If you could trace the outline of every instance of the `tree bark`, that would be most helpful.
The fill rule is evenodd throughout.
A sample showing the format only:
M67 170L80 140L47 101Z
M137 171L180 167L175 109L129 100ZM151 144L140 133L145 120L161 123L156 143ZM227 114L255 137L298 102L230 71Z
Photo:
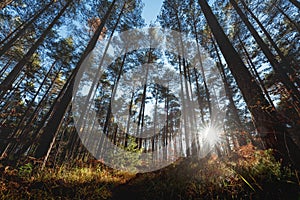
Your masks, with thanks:
M60 123L63 118L66 111L71 101L72 97L72 93L75 82L75 78L79 70L81 65L90 52L93 50L100 35L108 18L109 17L116 2L116 0L114 0L111 4L102 21L100 25L96 31L95 31L94 35L90 41L80 59L70 77L68 82L65 84L63 89L57 98L58 100L56 103L52 113L48 122L42 132L43 132L39 140L37 150L36 148L35 156L38 158L45 156L50 149L51 143L56 136Z
M246 104L252 115L253 122L258 132L262 137L267 148L271 148L276 150L277 159L281 158L286 161L290 161L300 170L300 151L298 147L287 133L284 127L277 118L277 113L271 109L260 88L257 84L252 82L252 77L250 73L237 52L232 45L213 13L206 0L198 0L208 24L211 29L214 36L227 63L229 68L237 83L245 100Z
M290 66L291 64L291 62L284 56L282 51L279 48L269 33L263 25L250 9L243 0L241 0L241 2L245 8L250 14L253 19L254 19L261 29L269 41L272 46L276 51L281 60L280 68L285 68L288 73L293 76L296 74L295 70ZM296 81L299 86L300 86L298 78L296 78ZM280 9L277 7L276 5L277 9ZM289 16L284 15L287 17Z
M4 1L0 3L0 10L1 10L14 1L12 0L2 0Z
M32 137L30 138L28 137L30 132L30 128L37 118L45 102L46 103L47 102L49 97L49 93L54 86L55 82L55 81L59 75L61 68L57 71L57 72L49 87L48 88L34 111L31 115L31 116L27 121L27 123L25 127L23 128L22 129L20 133L17 133L21 136L19 136L24 143L23 144L22 148L17 151L15 155L18 156L20 156L24 154L27 150L34 142L34 141L38 134L40 129L42 129L42 128L49 117L53 109L53 107L56 101L54 102L52 107L49 110L40 123L40 124L36 129L30 136Z
M10 36L17 31L17 33L6 43L5 44L0 50L0 58L6 51L10 50L9 49L17 39L25 33L26 29L27 29L33 24L35 20L41 16L53 3L55 1L53 0L48 4L46 6L33 16L31 20L27 22L22 25L21 25L14 31L10 34L3 40L0 42L2 43L8 39L9 39Z
M66 4L61 10L51 23L35 43L29 50L26 54L18 63L9 74L2 82L0 85L0 89L3 91L0 94L1 97L0 100L4 94L11 88L13 83L23 68L34 53L42 43L46 37L50 32L54 25L58 22L59 18L63 15L65 11L72 2L73 1L69 0Z
M235 0L229 0L232 5L239 15L246 26L249 30L256 41L261 48L261 49L272 66L276 74L281 81L289 91L292 91L292 96L295 101L300 101L300 92L290 80L285 69L281 66L279 64L270 50L266 44L259 35L258 33L248 20L246 16L239 7ZM284 66L285 68L288 66Z
M249 54L242 41L238 35L238 39L244 52L246 56L246 58L249 62L249 67L253 70L254 74L254 75L257 79L269 102L273 109L276 109L274 104L264 84L262 79L260 77L257 70L256 69L254 63L253 63Z
M225 92L230 104L230 107L233 113L235 121L240 129L241 127L242 129L242 123L240 119L240 117L238 113L238 110L234 102L233 95L234 97L233 92L227 79L223 64L216 44L215 43L215 42L212 37L212 43L215 49L215 50L218 60L217 66L221 75L225 90Z
M194 15L193 16L193 23L194 27L193 27L195 32L195 36L197 48L197 52L198 54L200 67L201 73L203 80L205 90L206 98L209 110L210 118L212 118L212 108L211 104L210 93L208 88L205 74L203 65L201 51L200 51L198 35L196 29L196 21Z
M299 9L300 9L300 2L299 2L296 0L288 0Z
M291 19L279 6L275 5L275 6L280 13L292 24L293 24L296 29L297 29L298 33L300 33L300 25Z

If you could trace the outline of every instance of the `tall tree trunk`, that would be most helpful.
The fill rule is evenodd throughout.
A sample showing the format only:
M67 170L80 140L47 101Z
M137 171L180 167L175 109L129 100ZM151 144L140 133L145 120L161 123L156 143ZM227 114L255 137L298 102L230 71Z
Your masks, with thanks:
M280 66L279 64L270 50L265 42L264 42L255 29L251 24L247 18L247 17L242 11L239 7L235 0L229 0L232 5L239 15L246 26L249 30L256 41L261 48L261 49L272 66L276 74L277 75L288 90L292 91L292 96L295 101L300 101L300 92L290 80L287 74L287 70L283 69L289 66Z
M10 50L9 49L17 39L25 33L27 28L29 27L33 24L35 20L41 16L54 2L54 0L50 0L52 1L46 5L46 6L33 16L31 20L21 25L5 38L1 43L7 40L11 35L17 31L17 33L6 43L5 44L0 50L0 58L6 51Z
M26 54L18 63L9 74L2 82L0 85L0 89L2 90L0 94L1 97L0 100L4 94L12 87L13 82L14 82L24 66L25 66L28 61L32 56L34 53L42 43L46 37L50 32L54 25L58 22L59 18L63 15L65 11L72 2L73 1L69 0L66 4L61 10L51 23L35 43L29 50Z
M121 75L123 71L123 67L125 63L126 57L126 53L123 57L123 58L118 75L115 80L114 83L114 85L112 89L111 96L107 112L106 119L104 125L103 132L104 134L108 134L107 130L108 130L109 123L111 118L112 110L112 104L114 100L118 87L118 84L121 77ZM88 97L88 101L90 99L89 95ZM97 75L96 78L98 78ZM93 89L89 90L92 91L92 90ZM106 54L105 52L104 55ZM113 36L113 33L112 34ZM108 51L108 48L107 49Z
M188 125L187 112L187 100L185 96L183 88L184 88L183 76L182 71L182 64L181 60L184 59L179 56L178 57L179 70L180 78L180 95L182 103L182 113L181 113L183 116L183 125L184 133L186 148L186 156L188 157L191 155L189 147L190 138ZM183 134L180 135L183 136Z
M276 155L278 159L282 158L283 160L292 162L294 166L300 169L299 162L300 164L300 152L299 148L288 134L284 127L277 118L277 113L271 109L260 88L256 83L251 81L252 77L250 73L237 52L232 45L213 13L206 0L198 0L208 24L216 40L232 74L234 77L239 87L247 105L252 115L253 122L258 132L262 137L267 148L271 148L277 150Z
M243 0L241 0L241 2L245 8L250 14L253 19L254 19L261 29L267 38L274 49L275 49L281 60L281 63L279 67L285 68L288 73L293 76L296 74L295 70L290 66L291 64L291 62L290 62L279 48L269 33L263 25L250 9ZM297 81L298 86L300 86L300 82L298 78L296 78L296 83Z
M68 82L65 84L63 89L57 98L60 101L57 101L53 110L53 113L47 123L39 140L37 150L36 148L35 157L40 158L46 155L53 140L56 136L58 128L71 101L72 97L72 93L75 82L75 78L79 70L81 65L91 51L93 50L100 35L108 18L111 13L114 6L117 0L113 0L101 23L95 32L92 38L86 48L70 77Z
M240 119L240 117L238 113L238 110L235 104L233 97L233 92L227 79L226 73L225 72L224 67L222 63L221 57L218 50L217 46L214 41L212 37L212 43L215 49L215 50L218 60L217 66L219 71L221 75L225 90L226 95L229 101L230 106L231 110L233 113L234 119L237 124L239 128L242 128L242 123Z
M157 117L158 101L158 88L157 86L159 85L156 85L155 88L155 103L154 112L153 127L153 135L151 139L152 145L152 152L154 152L155 148L155 139L157 135L156 128L157 130Z
M130 125L132 113L133 102L134 98L134 90L132 90L130 102L129 106L128 115L126 130L124 141L124 146L125 148L128 147L128 141L129 135Z
M212 118L212 108L211 104L210 93L208 88L205 74L202 59L202 57L199 44L199 40L196 27L196 22L195 18L194 13L192 13L193 21L193 26L195 34L196 43L197 47L197 50L199 61L201 73L203 80L205 90L206 98L209 110L210 118Z
M1 68L0 73L0 79L4 74L5 72L8 68L12 62L12 58L10 58L5 65Z
M126 4L124 3L120 13L116 22L113 28L108 41L104 50L103 55L99 64L99 66L95 77L93 81L87 96L84 104L84 108L87 108L93 93L94 93L94 88L98 86L98 79L100 75L101 71L101 67L103 64L105 55L106 55L110 45L112 39L120 20L124 10ZM126 58L126 53L125 55L122 62L118 77L116 81L116 85L114 87L112 91L112 95L110 101L108 111L106 118L105 125L104 123L103 133L107 133L108 124L111 117L111 104L113 99L114 99L118 84L119 80L120 80L121 74L123 70L123 66ZM86 113L87 112L83 112L80 117L78 121L78 127L81 127L83 122L83 118L85 117Z
M300 25L291 19L279 6L275 5L275 6L280 13L292 24L293 24L296 29L297 29L298 33L300 33Z
M296 0L288 0L299 9L300 9L300 2L299 2Z
M4 110L5 110L14 102L10 101L8 101L12 98L13 98L15 93L13 92L16 92L20 87L21 83L25 80L26 76L24 74L23 76L19 78L19 79L14 86L14 88L12 88L12 90L4 96L4 99L3 97L1 98L0 99L1 102L5 102L5 104L0 108ZM0 91L1 93L1 89Z
M189 143L194 141L190 141L191 131L190 127L192 126L188 125L193 121L188 119L192 116L187 115L187 113L191 114L192 110L190 110L190 98L187 81L187 76L186 69L187 67L185 57L186 53L185 46L184 47L182 36L180 36L180 42L179 40L180 48L181 49L177 49L178 53L180 51L183 56L182 59L179 55L179 63L180 81L181 85L182 105L182 109L184 117L184 125L185 135L186 149L186 153L188 157L191 155L191 149L187 147L191 146L189 145L191 144ZM178 9L174 7L171 8L174 9L174 10L176 14L176 18L179 30L181 31L182 30L182 26L180 22L178 11ZM183 88L185 88L185 94L183 89Z
M139 135L142 134L143 134L144 118L144 112L146 104L147 92L149 72L149 66L147 65L146 67L145 82L143 86L143 90L141 104L139 113L138 118L137 130L136 137L136 142L138 145L138 149L140 149L142 144L142 137L138 138ZM151 63L152 59L152 49L150 44L150 49L148 53L148 63Z
M0 3L0 10L1 10L14 1L12 0L2 0L4 1Z
M34 103L36 98L44 85L47 79L50 74L50 73L54 67L56 63L56 60L51 66L39 87L34 97L33 97L26 110L19 121L17 126L13 132L10 137L10 139L12 139L24 131L27 126L31 126L32 124L31 118L27 119L28 117L29 112L32 107ZM31 117L33 117L36 112L39 108L41 101L36 108L32 114L31 112ZM28 120L26 124L26 119ZM10 147L10 144L6 144L9 145ZM44 96L46 95L45 93ZM27 136L28 138L28 135Z
M26 125L25 121L28 116L27 116L30 110L34 104L35 100L44 86L50 74L55 66L57 61L54 61L44 78L35 94L31 101L28 105L27 107L28 107L22 116L20 121L19 122L13 135L17 135L19 133L17 132L21 130L25 127L20 126L23 125L21 124ZM55 79L54 80L55 82Z
M38 117L38 116L42 109L43 105L47 102L49 97L49 93L54 86L55 82L55 81L59 75L61 68L57 71L57 72L51 83L51 84L45 92L45 93L40 101L36 107L36 108L29 119L28 118L26 126L21 129L19 134L17 133L23 142L22 147L18 150L17 150L15 154L17 157L22 156L33 143L37 136L39 132L42 128L49 117L52 111L56 101L54 102L52 106L42 120L39 125L34 132L30 135L32 137L28 137L31 131L31 128L34 123Z
M244 52L246 56L246 58L249 62L249 67L253 70L254 74L254 75L257 79L261 87L267 98L267 99L274 110L275 109L276 109L274 104L264 84L262 79L260 77L257 70L256 69L254 63L253 63L249 54L247 50L244 45L243 41L241 40L239 36L238 35L238 39Z
M204 116L205 115L203 109L204 105L202 104L204 104L201 98L200 93L201 95L200 87L199 83L198 76L196 68L194 68L194 74L196 82L196 90L197 100L200 111L201 116L201 120L203 124L205 123Z

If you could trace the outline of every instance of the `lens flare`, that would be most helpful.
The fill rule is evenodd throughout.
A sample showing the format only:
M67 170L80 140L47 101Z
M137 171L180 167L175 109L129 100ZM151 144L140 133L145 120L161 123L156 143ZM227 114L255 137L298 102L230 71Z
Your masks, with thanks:
M213 124L209 124L204 127L202 132L204 140L204 142L208 144L210 146L214 146L219 143L220 143L221 139L221 137L222 129L219 127Z

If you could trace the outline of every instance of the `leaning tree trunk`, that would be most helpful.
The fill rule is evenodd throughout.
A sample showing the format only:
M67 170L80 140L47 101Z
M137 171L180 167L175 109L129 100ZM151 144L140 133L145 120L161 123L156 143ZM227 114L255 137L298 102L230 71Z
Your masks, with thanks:
M0 10L1 10L14 1L12 0L2 0L4 1L0 3Z
M245 8L250 14L253 19L254 19L261 29L267 38L274 49L275 49L281 60L281 64L283 68L284 66L289 74L294 76L296 73L294 69L290 66L291 64L291 63L279 48L269 33L260 21L254 14L251 10L246 4L243 0L241 0L241 2ZM298 86L300 86L300 83L298 78L296 76L296 80L295 80ZM279 67L281 67L280 65Z
M50 32L54 25L58 22L59 18L63 15L65 11L71 3L73 1L69 0L66 4L61 10L55 18L35 43L29 50L26 54L18 63L9 74L2 82L0 85L0 89L2 90L0 94L1 99L6 92L11 88L13 83L17 78L23 68L27 63L34 53L42 43L46 37Z
M278 119L277 114L274 110L270 109L268 101L265 98L258 84L252 81L252 77L250 73L237 52L227 37L212 11L206 0L198 0L208 24L216 40L232 74L234 77L241 91L249 110L252 115L253 122L257 130L260 134L267 148L271 148L276 150L276 155L278 159L282 158L283 160L292 162L294 166L300 169L299 162L300 164L300 149L294 142Z
M239 128L242 128L242 123L239 115L238 110L235 104L233 96L233 92L227 79L223 64L222 63L221 57L218 50L217 46L212 37L212 43L214 47L218 60L217 67L219 71L222 78L222 79L224 86L226 95L229 101L229 104L234 117L234 119L237 124Z
M272 46L275 50L279 56L281 60L281 65L286 69L289 74L295 78L295 82L296 82L299 87L300 85L299 78L295 77L296 73L291 64L290 60L288 60L286 56L284 56L282 52L274 41L269 33L264 26L254 14L251 10L246 4L243 0L241 0L242 3L245 9L249 12L251 16L255 21L263 32L269 41ZM290 19L287 15L284 16ZM281 11L285 14L282 10ZM280 8L277 9L280 10ZM298 26L295 27L298 28ZM277 7L276 5L275 7Z
M33 16L31 20L19 26L16 30L11 33L3 40L0 42L2 43L9 39L9 37L17 31L17 33L7 42L5 44L0 50L0 58L6 52L9 50L9 49L17 39L25 33L26 29L27 29L33 24L35 20L41 16L54 2L54 0L51 1L51 2L46 5L46 6Z
M288 0L299 9L300 9L300 2L299 2L296 0Z
M197 50L199 61L201 73L201 77L202 75L205 90L206 98L209 111L210 117L212 120L212 108L211 104L210 93L208 87L204 70L202 59L202 57L199 44L199 40L196 28L196 22L195 18L194 13L192 14L193 20L193 26L195 34L195 38L197 47Z
M33 112L34 113L30 113L30 111L39 93L42 89L44 85L56 63L56 61L54 61L43 80L38 89L36 93L29 104L28 105L27 109L24 112L14 131L11 134L8 140L9 141L14 141L14 139L17 136L21 135L24 130L32 126L31 117L29 119L29 114L31 114L31 116L35 116L34 115L39 108L41 101L36 108ZM7 147L5 148L7 151L9 146L11 146L11 142L10 142L6 144ZM17 154L17 156L21 156L22 154L21 155ZM22 143L24 144L23 141L22 139ZM3 153L7 153L7 154L9 153L5 152ZM28 137L28 135L25 136ZM44 96L46 95L45 93Z
M239 36L238 35L238 39L241 46L249 63L249 67L253 70L254 76L258 78L257 79L261 87L267 98L267 99L274 110L275 109L276 109L274 104L267 90L267 89L264 84L262 79L260 77L258 72L255 67L254 63L253 63L249 54L247 50L244 45L243 41L241 40Z
M104 61L104 57L109 49L110 44L114 34L123 14L124 10L126 6L126 3L124 3L120 12L117 20L113 28L110 36L103 53L103 56L100 61L99 67L100 66L102 65ZM99 68L95 77L92 83L84 105L85 108L87 108L89 104L91 98L95 87L99 87L96 85L99 84L98 81L98 79L100 75L101 69ZM103 129L103 134L109 135L108 134L109 123L111 116L111 102L115 95L116 94L112 94L109 104L107 113ZM99 140L98 145L99 147L97 151L100 153L102 152L102 149L106 149L103 146L104 139L104 135L101 135L101 137ZM83 119L85 117L86 113L85 111L82 113L81 113L80 117L77 123L78 127L82 127L84 125L83 122L84 122ZM115 92L114 90L117 90L117 88L113 88L113 92ZM124 57L123 60L125 62L126 57ZM86 109L89 110L89 109L90 108ZM123 62L122 65L124 64Z
M23 155L32 145L39 132L42 128L49 117L54 107L56 100L48 111L44 116L38 127L37 127L33 133L30 134L30 127L34 124L38 117L45 103L49 102L49 92L54 88L55 82L55 81L58 77L61 70L62 66L56 71L54 78L51 78L51 84L49 85L42 98L36 107L36 109L31 113L31 117L27 120L25 127L24 127L19 131L21 132L17 134L20 139L21 137L21 141L23 141L22 147L16 151L14 157L19 157ZM31 137L29 137L29 133Z
M275 6L280 13L292 24L293 24L293 25L297 30L299 34L300 32L300 25L291 19L279 6L275 5Z
M262 39L259 35L258 33L252 25L247 18L247 17L238 6L238 5L235 0L229 0L232 5L239 15L244 23L251 33L255 40L261 48L261 49L272 66L275 72L278 77L288 90L292 91L292 96L295 101L300 101L300 95L299 90L295 86L290 80L285 69L281 66L279 64L270 50L267 45ZM284 67L288 67L290 66L286 66Z
M86 48L70 77L70 81L66 83L63 89L57 98L60 100L56 102L53 113L48 121L38 142L38 146L34 155L38 158L45 156L50 149L49 148L53 140L56 136L58 128L71 101L72 97L72 93L75 82L75 78L79 70L81 65L88 55L94 48L108 18L109 17L116 2L116 0L114 0L111 4L103 19Z
M126 58L126 54L125 54L122 61L120 70L117 78L116 79L115 84L112 90L112 94L110 100L107 112L106 118L103 129L103 133L108 135L107 129L108 131L109 123L111 118L112 102L114 100L118 85L121 75ZM110 44L117 27L117 26L119 23L124 10L126 4L124 4L119 15L117 20L112 30L111 34L104 51L103 55L105 56L107 53ZM87 107L89 103L91 97L93 93L93 90L98 82L98 77L100 74L101 69L98 69L97 75L96 75L90 88L91 88L88 94L86 99L87 99L84 105L84 107ZM84 115L85 117L85 113L82 113L79 120L80 125L79 126L80 128ZM104 58L102 58L100 62L100 66L103 64Z

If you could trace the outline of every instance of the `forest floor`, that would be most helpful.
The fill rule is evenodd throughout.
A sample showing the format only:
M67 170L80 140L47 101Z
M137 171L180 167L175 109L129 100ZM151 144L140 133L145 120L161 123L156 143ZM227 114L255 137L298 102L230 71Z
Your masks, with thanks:
M54 167L46 167L43 171L36 167L33 162L28 162L21 166L13 168L4 164L4 162L0 162L0 199L111 199L115 200L128 199L218 199L287 199L291 200L295 199L300 200L300 183L297 171L284 167L273 158L271 150L256 150L250 145L241 148L235 152L229 157L223 158L217 158L215 155L205 159L191 158L184 158L180 159L175 163L163 169L154 172L133 174L110 169L102 164L85 165L79 165L75 167L68 167L64 166Z

